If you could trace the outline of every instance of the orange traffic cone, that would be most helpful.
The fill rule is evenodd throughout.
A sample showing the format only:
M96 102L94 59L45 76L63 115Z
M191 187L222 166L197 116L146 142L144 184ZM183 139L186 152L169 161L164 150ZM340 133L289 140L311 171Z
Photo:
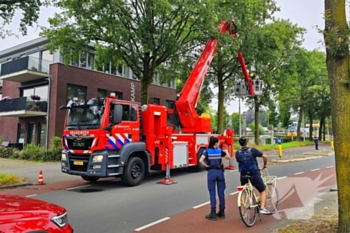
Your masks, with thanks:
M42 185L46 184L44 183L42 171L40 169L39 176L38 180L37 185Z

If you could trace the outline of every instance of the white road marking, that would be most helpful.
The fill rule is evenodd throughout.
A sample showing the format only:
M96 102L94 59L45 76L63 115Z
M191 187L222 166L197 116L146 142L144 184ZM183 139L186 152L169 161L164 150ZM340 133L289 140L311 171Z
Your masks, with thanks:
M146 225L139 228L135 229L135 231L140 231L147 228L162 222L167 220L171 218L170 217L166 217L164 218L159 220Z
M320 168L316 169L310 170L312 171L316 171L321 169L318 169Z
M328 168L333 168L335 166L327 166L329 167L325 167Z
M230 195L234 195L240 192L238 191L228 194Z
M32 194L30 195L25 196L27 197L33 197L37 195L38 194Z
M283 179L287 177L288 176L284 176L282 177L278 177L277 180Z
M92 185L86 185L82 186L79 186L65 189L68 190L79 189L80 188L89 187Z
M296 173L293 175L297 175L305 173L303 172L298 172L300 173Z
M211 202L206 202L204 203L203 203L199 205L192 207L194 209L200 208L201 207L210 203Z

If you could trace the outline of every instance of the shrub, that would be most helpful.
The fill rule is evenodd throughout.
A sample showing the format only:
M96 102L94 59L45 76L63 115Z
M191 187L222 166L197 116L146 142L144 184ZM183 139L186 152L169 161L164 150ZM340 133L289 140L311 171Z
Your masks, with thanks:
M51 150L56 151L61 151L61 138L56 136L55 136L51 138Z
M17 149L8 147L4 147L0 148L0 157L3 158L9 158L13 155L15 151L19 151Z
M40 146L35 145L34 143L31 143L24 146L23 150L20 151L20 156L18 157L24 160L40 160L40 154L46 149Z

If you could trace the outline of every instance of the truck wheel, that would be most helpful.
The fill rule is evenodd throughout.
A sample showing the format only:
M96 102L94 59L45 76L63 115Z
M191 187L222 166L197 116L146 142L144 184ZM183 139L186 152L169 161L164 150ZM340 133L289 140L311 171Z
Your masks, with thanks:
M205 169L205 167L199 163L200 157L201 157L203 153L206 148L200 148L198 152L197 153L197 166L195 166L189 167L192 169L196 171L204 171Z
M83 175L81 176L83 180L84 179L86 181L92 182L96 182L99 178L97 177L85 176Z
M128 186L136 186L140 184L144 178L145 174L145 167L144 163L142 159L138 157L131 157L128 162L124 169L121 179L124 184Z

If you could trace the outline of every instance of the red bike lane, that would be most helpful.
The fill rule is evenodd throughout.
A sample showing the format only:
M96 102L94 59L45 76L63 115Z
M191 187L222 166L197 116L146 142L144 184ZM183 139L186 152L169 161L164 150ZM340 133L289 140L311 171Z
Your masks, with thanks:
M332 186L336 184L336 175L334 167L327 167L329 168L317 169L287 177L280 177L277 181L277 187L280 202L278 207L278 211L273 215L260 215L261 221L258 214L256 224L252 227L246 227L242 221L239 214L237 204L237 193L226 196L226 218L213 221L205 219L205 215L208 214L210 209L209 204L204 205L198 208L193 208L173 216L164 216L164 218L152 223L137 228L134 232L149 233L197 233L210 233L214 232L227 233L225 232L245 233L268 232L281 221L286 218L293 218L293 214L297 211L310 205L310 201L319 194L324 192Z

